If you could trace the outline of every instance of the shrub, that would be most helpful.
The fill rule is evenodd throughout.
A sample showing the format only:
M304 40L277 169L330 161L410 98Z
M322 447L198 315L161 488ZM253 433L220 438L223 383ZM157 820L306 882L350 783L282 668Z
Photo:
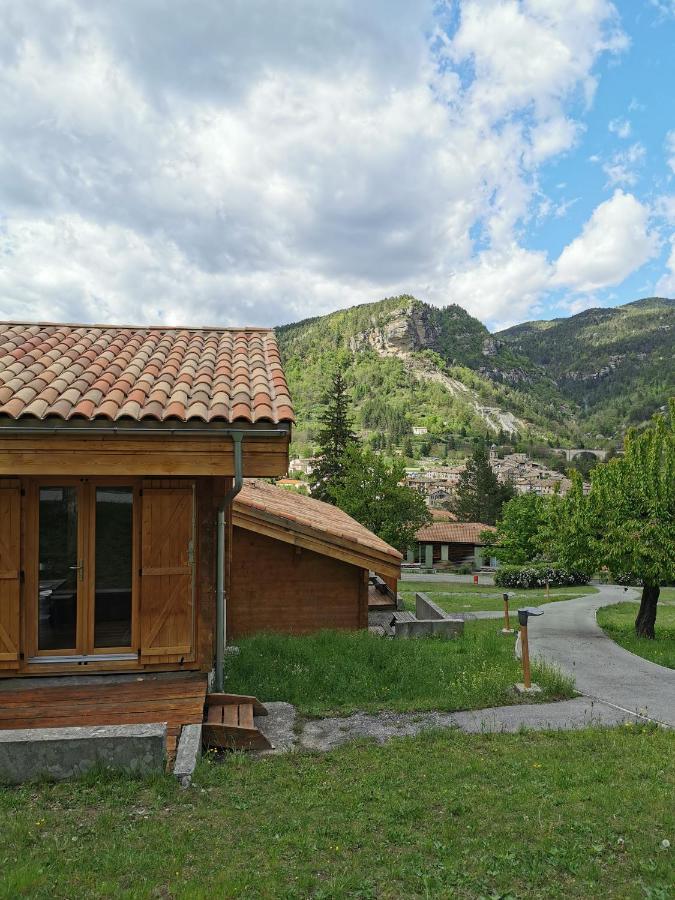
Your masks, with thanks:
M495 585L503 587L518 588L524 589L545 587L547 582L552 587L589 584L590 576L582 571L554 564L530 564L521 566L511 565L505 565L498 568L495 575Z

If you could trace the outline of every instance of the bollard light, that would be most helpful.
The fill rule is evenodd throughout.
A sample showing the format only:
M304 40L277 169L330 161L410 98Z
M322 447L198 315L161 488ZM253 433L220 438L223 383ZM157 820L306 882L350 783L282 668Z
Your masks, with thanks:
M542 689L535 685L532 685L531 680L528 637L528 619L532 616L539 616L544 614L543 609L531 608L523 608L518 610L518 616L520 628L520 636L521 654L523 669L523 692L538 692Z
M509 594L506 592L503 593L504 609L504 626L501 631L502 634L513 634L515 630L510 627L509 610Z

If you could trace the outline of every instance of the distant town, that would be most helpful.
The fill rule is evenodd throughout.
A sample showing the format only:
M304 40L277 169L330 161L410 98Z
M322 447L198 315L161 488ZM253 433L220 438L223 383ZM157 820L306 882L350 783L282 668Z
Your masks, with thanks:
M497 446L493 445L489 451L489 462L500 483L510 483L516 494L533 493L539 495L566 494L573 483L567 475L532 458L525 452L506 453L500 456ZM423 495L427 506L432 510L443 511L454 498L456 487L465 468L465 462L454 465L443 464L441 460L431 457L419 461L419 465L406 467L403 483ZM310 493L307 480L314 470L317 461L316 457L292 459L289 466L289 477L277 481L278 485ZM590 454L604 459L607 451L585 450L571 451L562 449L554 451L569 462L572 452ZM424 434L426 430L419 427L413 427L413 434L418 435ZM584 493L588 492L590 485L584 480Z

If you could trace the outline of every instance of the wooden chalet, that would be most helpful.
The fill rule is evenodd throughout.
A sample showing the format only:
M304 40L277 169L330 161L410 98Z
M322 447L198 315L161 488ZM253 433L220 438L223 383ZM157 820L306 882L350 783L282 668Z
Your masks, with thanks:
M133 688L126 685L125 709L114 709L115 687L108 681L109 722L159 720L144 717L154 701L165 702L154 672L192 673L173 680L175 697L192 697L192 715L203 707L207 674L222 653L224 607L232 565L232 498L247 476L285 476L293 411L274 335L268 330L154 328L0 323L0 662L0 692L12 681L43 676L110 674L144 676L145 699L132 701ZM31 682L32 700L46 707L31 718L14 687L0 696L0 727L37 724L80 724L48 711L49 688Z
M369 572L374 572L395 585L400 576L401 554L336 507L261 481L246 483L233 504L233 548L227 608L227 634L230 639L261 631L272 631L301 634L323 629L354 629L367 627L369 602L373 592L369 587Z

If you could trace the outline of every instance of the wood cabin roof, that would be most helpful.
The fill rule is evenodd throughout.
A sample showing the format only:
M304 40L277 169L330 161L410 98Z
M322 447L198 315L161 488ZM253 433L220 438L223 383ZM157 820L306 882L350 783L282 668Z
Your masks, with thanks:
M275 336L270 329L135 327L85 325L0 323L0 419L27 422L62 420L127 422L264 423L278 424L294 422L294 414Z
M277 487L267 482L252 480L246 482L233 503L233 525L254 531L372 570L381 575L399 577L402 555L396 550L338 508L308 496Z
M442 522L434 522L418 530L416 537L417 541L428 543L453 543L483 545L480 536L483 531L496 531L494 526L478 523Z

